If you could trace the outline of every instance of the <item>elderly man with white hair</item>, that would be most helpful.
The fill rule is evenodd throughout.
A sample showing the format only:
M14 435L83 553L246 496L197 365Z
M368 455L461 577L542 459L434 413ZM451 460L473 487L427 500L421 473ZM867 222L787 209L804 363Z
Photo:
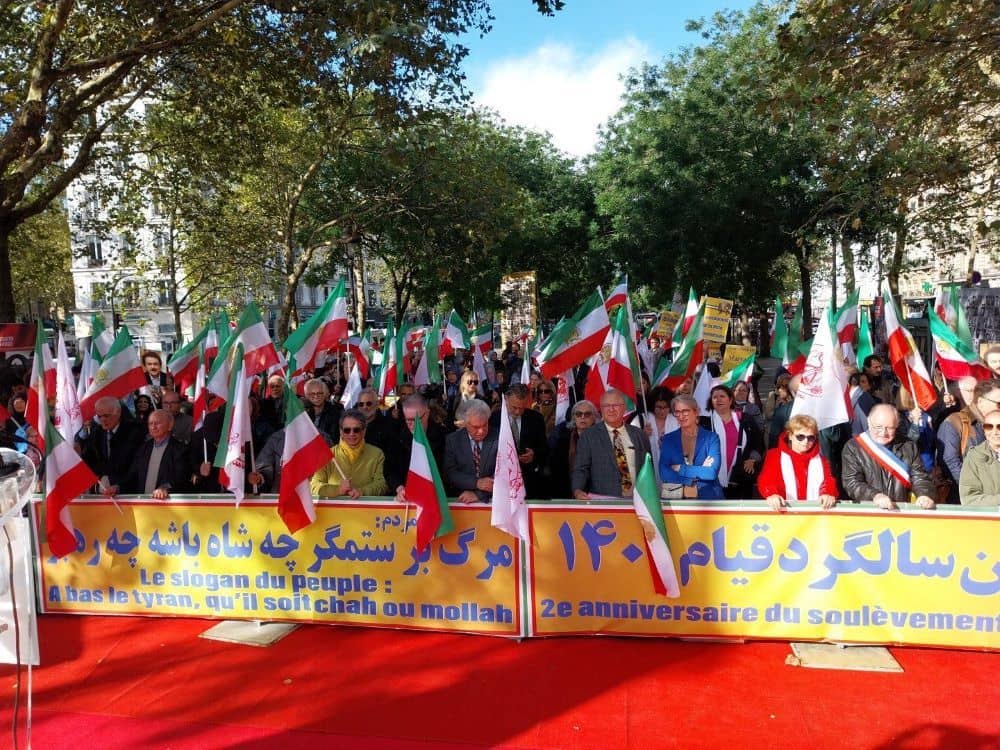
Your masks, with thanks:
M872 408L868 416L868 430L849 441L842 451L842 481L846 494L856 502L873 502L877 507L895 511L899 504L913 503L920 508L931 509L935 507L933 482L925 470L916 443L897 435L899 416L895 408L886 404L878 404Z

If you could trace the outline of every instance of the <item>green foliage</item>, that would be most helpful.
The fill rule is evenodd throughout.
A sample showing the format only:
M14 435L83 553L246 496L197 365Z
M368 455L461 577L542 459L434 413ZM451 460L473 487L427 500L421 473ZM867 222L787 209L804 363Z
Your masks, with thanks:
M74 298L70 268L71 264L68 222L59 204L53 204L49 208L20 225L11 237L10 242L15 307L19 314L30 310L33 315L38 310L51 317L63 317L66 311L73 306Z

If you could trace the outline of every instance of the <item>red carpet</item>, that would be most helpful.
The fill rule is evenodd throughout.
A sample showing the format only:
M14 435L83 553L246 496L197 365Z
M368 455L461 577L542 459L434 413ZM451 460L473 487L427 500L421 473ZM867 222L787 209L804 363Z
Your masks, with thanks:
M490 638L306 625L267 650L198 639L210 621L48 615L39 619L43 666L35 671L33 748L107 747L122 750L160 748L364 748L368 750L410 750L414 748L662 748L678 747L791 748L1000 748L1000 654L892 648L905 671L902 675L799 669L783 664L790 647L784 643L712 644L592 637L513 642ZM13 691L9 691L0 716L0 747L11 747L9 728ZM9 687L13 682L13 667L0 667Z

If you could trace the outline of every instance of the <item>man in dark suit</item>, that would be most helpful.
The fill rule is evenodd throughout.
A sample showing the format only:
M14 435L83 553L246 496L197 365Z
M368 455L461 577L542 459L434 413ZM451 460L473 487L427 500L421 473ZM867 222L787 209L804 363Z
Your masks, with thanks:
M363 413L366 419L365 436L365 442L378 448L387 456L392 451L397 440L398 429L396 420L381 413L378 408L379 398L375 390L371 388L365 388L359 392L355 408Z
M171 492L182 492L188 488L189 471L186 446L171 435L174 423L173 415L165 409L153 411L147 422L149 437L136 451L130 470L121 488L124 493L135 494L144 494L154 499L166 500Z
M445 444L444 467L444 480L452 492L458 493L458 500L464 503L490 502L493 490L493 479L497 455L498 431L489 427L491 412L489 405L482 401L472 400L467 403L463 428L447 436Z
M95 411L99 426L89 425L89 434L81 443L81 455L84 461L99 479L102 493L108 488L121 486L131 467L136 451L145 439L142 427L134 421L128 422L122 420L122 406L120 400L110 397L102 397L95 402Z
M531 403L529 390L526 385L516 384L508 387L506 398L512 433L516 444L527 498L540 498L549 497L543 472L547 459L547 443L545 419L540 413L527 407ZM490 428L499 431L501 412L497 410L490 419Z
M597 423L588 429L580 436L572 475L572 486L574 497L580 500L587 500L592 495L631 498L637 475L650 451L648 438L643 430L625 423L625 396L620 390L612 389L603 394L599 403L603 421Z
M397 444L385 454L384 472L389 490L401 502L405 501L405 484L412 452L414 423L418 418L421 422L437 466L442 468L445 445L445 433L443 428L429 419L429 406L422 396L414 394L406 398L401 405L403 427L398 434Z

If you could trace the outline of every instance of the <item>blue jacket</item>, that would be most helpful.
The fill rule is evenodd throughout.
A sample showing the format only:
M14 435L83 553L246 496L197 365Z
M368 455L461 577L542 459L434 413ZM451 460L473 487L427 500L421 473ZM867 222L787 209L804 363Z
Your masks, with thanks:
M661 437L659 466L661 480L667 484L679 484L690 485L693 481L698 490L698 499L721 499L725 496L718 480L718 474L722 459L720 440L714 432L699 427L693 459L689 465L684 458L680 429L673 431ZM671 468L675 465L680 466L677 472ZM710 465L704 465L710 457Z

